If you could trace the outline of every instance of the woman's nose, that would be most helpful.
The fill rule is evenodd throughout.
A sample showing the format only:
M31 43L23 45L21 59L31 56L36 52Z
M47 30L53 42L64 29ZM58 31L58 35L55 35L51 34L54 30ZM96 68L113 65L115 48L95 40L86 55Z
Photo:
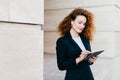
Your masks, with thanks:
M84 24L80 24L80 27L84 28Z

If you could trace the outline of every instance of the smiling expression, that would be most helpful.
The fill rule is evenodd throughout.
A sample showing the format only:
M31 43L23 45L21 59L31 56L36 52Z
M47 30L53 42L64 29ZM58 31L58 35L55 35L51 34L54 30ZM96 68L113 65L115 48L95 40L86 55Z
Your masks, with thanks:
M74 21L71 21L71 24L74 31L78 33L81 33L85 27L86 23L87 20L85 16L81 15L79 15L79 17L78 15Z

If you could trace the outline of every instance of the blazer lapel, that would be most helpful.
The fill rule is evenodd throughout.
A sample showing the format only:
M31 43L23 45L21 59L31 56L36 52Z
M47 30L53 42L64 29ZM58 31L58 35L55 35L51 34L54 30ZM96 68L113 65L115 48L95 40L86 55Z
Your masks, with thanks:
M82 41L84 45L86 50L90 50L91 51L89 42L85 37L81 35L82 36L80 36Z
M82 50L81 49L75 41L73 40L71 35L70 32L67 32L67 36L72 44L76 47L76 49L80 50L81 53Z

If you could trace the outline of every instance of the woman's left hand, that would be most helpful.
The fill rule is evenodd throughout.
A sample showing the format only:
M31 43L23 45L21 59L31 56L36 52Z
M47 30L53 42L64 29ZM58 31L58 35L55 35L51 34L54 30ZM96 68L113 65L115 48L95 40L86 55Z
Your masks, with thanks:
M89 59L89 62L93 63L94 62L97 60L98 56L94 57L93 57Z

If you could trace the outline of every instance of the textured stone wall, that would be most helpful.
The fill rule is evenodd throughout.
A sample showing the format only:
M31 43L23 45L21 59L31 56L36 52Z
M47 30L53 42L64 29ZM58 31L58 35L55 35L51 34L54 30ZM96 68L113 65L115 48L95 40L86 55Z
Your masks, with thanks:
M43 20L44 13L43 15L44 11L44 7L42 6L44 6L43 2L44 4L43 0L1 0L0 3L0 15L1 13L0 17L0 21L6 21L17 22L28 23L39 24L43 24L44 22L44 18Z
M41 30L44 20L44 16L43 11L44 13L43 4L43 0L0 0L0 80L43 80L43 30Z

